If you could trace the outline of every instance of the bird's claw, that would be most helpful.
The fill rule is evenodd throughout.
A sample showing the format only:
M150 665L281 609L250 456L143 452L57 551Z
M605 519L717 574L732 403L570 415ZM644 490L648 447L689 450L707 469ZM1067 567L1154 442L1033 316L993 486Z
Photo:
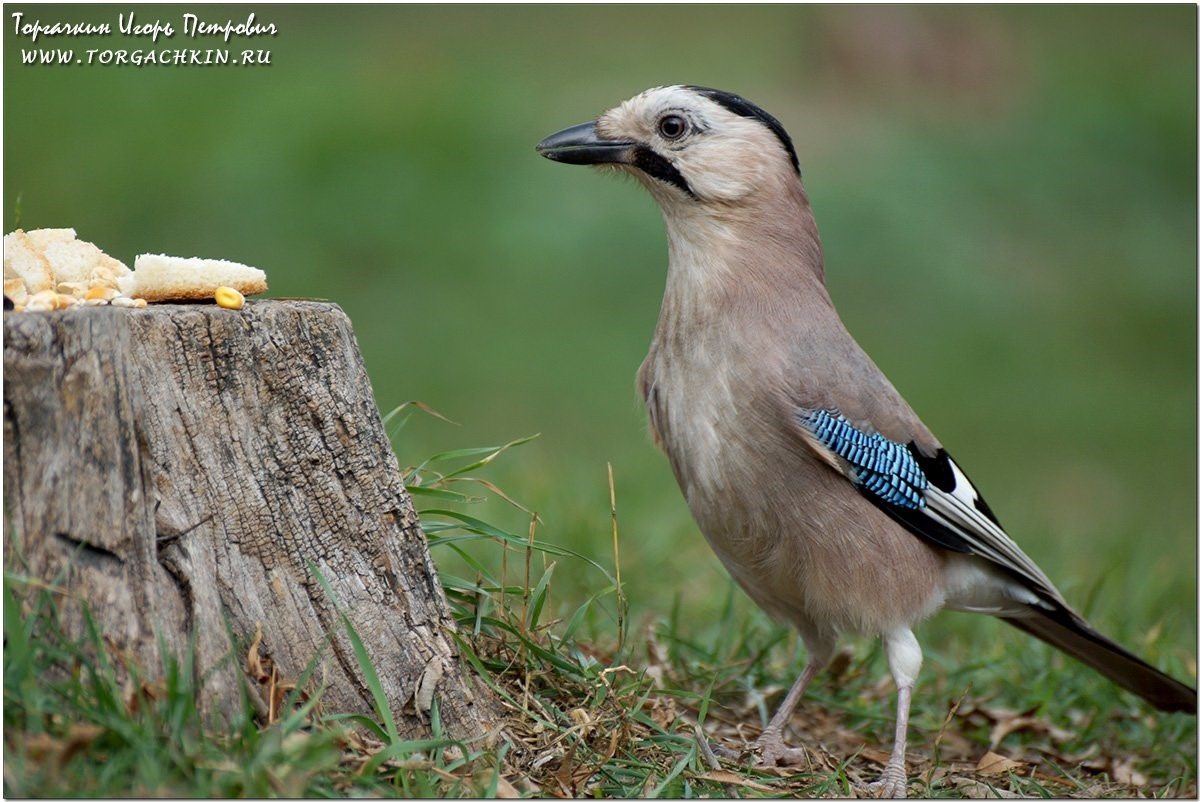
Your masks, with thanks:
M876 798L893 799L906 799L907 784L906 769L901 765L889 762L879 779L867 785L867 789L875 794Z
M795 748L786 746L780 736L764 734L751 745L749 750L754 757L754 766L761 767L793 766L808 763L808 756L803 748Z

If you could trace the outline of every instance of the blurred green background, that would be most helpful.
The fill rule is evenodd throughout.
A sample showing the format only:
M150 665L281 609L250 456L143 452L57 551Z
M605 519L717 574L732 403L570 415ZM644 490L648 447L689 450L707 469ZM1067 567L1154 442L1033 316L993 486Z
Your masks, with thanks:
M463 425L413 418L396 440L402 464L414 464L436 451L542 435L489 467L487 476L543 516L539 536L611 562L606 462L615 469L625 584L636 622L680 606L687 626L702 631L725 599L729 582L692 524L666 462L649 444L632 380L654 327L665 273L665 236L657 209L639 187L537 158L532 146L548 132L589 118L647 86L687 81L737 91L779 116L794 138L825 244L829 285L849 327L977 482L1013 535L1099 626L1143 652L1163 648L1194 668L1196 613L1196 7L565 7L7 6L44 22L117 21L118 11L179 24L185 10L211 21L257 15L280 31L246 46L271 51L270 67L23 66L11 16L5 18L4 229L69 226L126 263L145 251L232 259L265 268L273 296L314 296L339 302L353 321L382 410L418 398ZM568 561L555 572L554 599L564 610L604 586L598 573ZM119 37L38 40L42 48L218 47L177 36L156 44ZM928 641L948 646L967 631L963 617L948 616L924 627ZM524 533L524 515L494 500L471 512ZM989 621L969 637L994 637L1003 628ZM1025 636L1004 632L1015 649Z

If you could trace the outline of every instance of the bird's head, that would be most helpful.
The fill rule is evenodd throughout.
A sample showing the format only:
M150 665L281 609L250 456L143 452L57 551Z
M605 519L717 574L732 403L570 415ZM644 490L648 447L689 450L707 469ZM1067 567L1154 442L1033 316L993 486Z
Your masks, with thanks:
M756 198L765 200L786 189L799 187L799 168L794 146L779 121L749 101L730 93L697 86L677 85L648 89L601 115L597 120L568 128L547 137L536 146L539 153L549 159L571 164L608 165L631 173L649 189L665 212L753 206Z

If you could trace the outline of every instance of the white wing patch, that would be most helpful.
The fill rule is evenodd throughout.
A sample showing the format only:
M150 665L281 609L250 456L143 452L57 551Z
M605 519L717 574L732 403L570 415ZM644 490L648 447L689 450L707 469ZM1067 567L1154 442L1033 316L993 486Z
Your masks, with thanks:
M1004 531L978 509L976 505L981 496L954 461L946 454L947 460L952 470L955 483L953 490L948 493L932 485L926 490L927 514L960 534L971 546L973 552L997 564L1013 571L1036 587L1059 601L1061 596L1050 580Z

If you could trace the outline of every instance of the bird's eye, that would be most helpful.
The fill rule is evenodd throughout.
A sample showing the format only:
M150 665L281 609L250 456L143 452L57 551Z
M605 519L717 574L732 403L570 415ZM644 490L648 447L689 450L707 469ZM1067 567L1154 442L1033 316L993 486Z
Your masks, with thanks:
M683 136L688 131L688 123L684 118L678 115L667 115L660 120L658 124L658 131L665 139L674 140Z

